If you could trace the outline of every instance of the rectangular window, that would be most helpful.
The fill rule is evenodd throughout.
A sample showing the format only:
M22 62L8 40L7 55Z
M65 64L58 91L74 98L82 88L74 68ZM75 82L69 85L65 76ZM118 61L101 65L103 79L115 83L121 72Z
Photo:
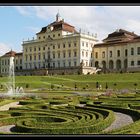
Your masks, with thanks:
M58 44L58 49L60 49L60 44Z
M69 67L71 67L71 62L69 62Z
M74 64L75 68L77 64L75 61Z
M55 63L53 63L53 68L55 68Z
M110 57L112 57L112 51L110 51Z
M34 60L36 60L36 55L34 55Z
M36 48L34 48L34 51L36 51Z
M140 66L140 61L137 61L137 65Z
M74 55L75 58L77 56L77 52L75 50Z
M60 36L60 33L57 35Z
M63 44L63 48L65 48L65 44Z
M86 47L88 47L88 41L86 44Z
M91 54L91 59L92 57L92 52Z
M95 52L95 58L98 58L98 52Z
M125 56L129 55L128 54L128 52L126 48L125 50Z
M69 57L71 57L71 52L67 53L69 54Z
M71 44L69 42L69 47L71 47Z
M53 49L55 49L55 46L53 44Z
M76 41L74 44L74 47L78 46L77 45Z
M63 64L63 67L65 67L65 61Z
M53 58L55 58L55 53L53 53Z
M131 55L134 55L134 48L131 48Z
M38 49L40 52L40 47Z
M50 53L48 53L48 59L50 59Z
M105 52L106 51L102 52L102 58L105 58Z
M45 54L43 54L43 59L45 59Z
M38 58L40 61L40 55L39 53Z
M60 67L60 62L58 62L58 67Z
M134 66L134 61L131 61L131 66Z
M60 51L58 54L58 58L60 58Z
M120 50L117 50L117 56L120 57Z
M140 47L138 47L137 50L137 54L140 55Z
M82 46L84 46L84 42L82 42Z

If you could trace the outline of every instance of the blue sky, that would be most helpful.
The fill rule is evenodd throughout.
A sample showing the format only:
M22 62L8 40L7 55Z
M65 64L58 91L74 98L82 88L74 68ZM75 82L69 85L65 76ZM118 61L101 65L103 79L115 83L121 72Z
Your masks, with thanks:
M116 29L121 28L134 32L140 35L140 6L0 6L0 55L2 55L11 49L17 52L21 52L22 50L22 43L23 39L25 40L32 39L32 37L36 37L36 33L40 31L43 26L47 26L47 25L55 20L55 16L59 10L60 15L64 18L64 20L70 24L74 25L77 28L82 28L82 29L94 34L97 33L97 36L100 41L105 38L106 38L108 34L115 31Z

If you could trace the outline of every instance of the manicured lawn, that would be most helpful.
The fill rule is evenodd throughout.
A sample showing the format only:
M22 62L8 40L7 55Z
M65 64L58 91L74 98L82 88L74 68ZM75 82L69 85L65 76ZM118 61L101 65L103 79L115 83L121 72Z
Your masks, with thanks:
M74 90L75 88L75 83L79 90L83 90L85 88L92 90L95 90L96 88L96 82L100 82L98 83L101 84L103 89L105 89L107 83L108 88L111 89L130 89L134 90L135 88L140 89L140 73L124 73L122 74L105 74L87 75L63 75L45 76L16 76L16 86L21 86L25 89L34 89L39 88L50 89L51 87L56 90L67 90L65 89ZM6 77L0 77L0 84L5 84L8 80L8 78Z

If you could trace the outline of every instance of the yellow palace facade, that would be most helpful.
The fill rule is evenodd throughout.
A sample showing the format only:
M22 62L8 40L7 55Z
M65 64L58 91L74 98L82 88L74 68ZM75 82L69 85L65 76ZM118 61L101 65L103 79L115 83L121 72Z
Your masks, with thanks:
M36 33L36 37L31 40L27 40L22 42L23 52L18 53L11 51L0 57L0 74L4 75L8 74L9 62L9 58L10 56L14 57L15 67L15 71L16 75L38 75L69 74L92 74L96 73L100 69L103 73L116 72L140 72L140 36L132 32L127 31L122 29L119 29L110 34L104 39L102 43L98 43L97 36L96 34L90 34L88 31L87 33L80 30L76 30L75 27L65 22L61 17L59 13L57 13L55 21L44 27L39 31L41 32Z
M24 73L29 74L44 74L42 75L51 74L69 74L86 73L84 74L90 73L94 73L94 72L96 68L94 66L93 68L92 52L94 45L97 41L96 35L91 35L88 33L86 34L76 30L75 27L67 23L60 17L59 12L56 16L56 20L52 23L47 26L42 28L41 31L36 34L37 38L32 40L25 41L24 40L22 45L23 47L23 69Z

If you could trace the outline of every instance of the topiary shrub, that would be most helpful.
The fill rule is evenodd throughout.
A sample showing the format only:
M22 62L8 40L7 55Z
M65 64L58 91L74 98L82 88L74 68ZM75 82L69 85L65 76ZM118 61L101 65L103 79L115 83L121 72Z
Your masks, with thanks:
M29 84L26 84L25 87L28 88L29 88Z

